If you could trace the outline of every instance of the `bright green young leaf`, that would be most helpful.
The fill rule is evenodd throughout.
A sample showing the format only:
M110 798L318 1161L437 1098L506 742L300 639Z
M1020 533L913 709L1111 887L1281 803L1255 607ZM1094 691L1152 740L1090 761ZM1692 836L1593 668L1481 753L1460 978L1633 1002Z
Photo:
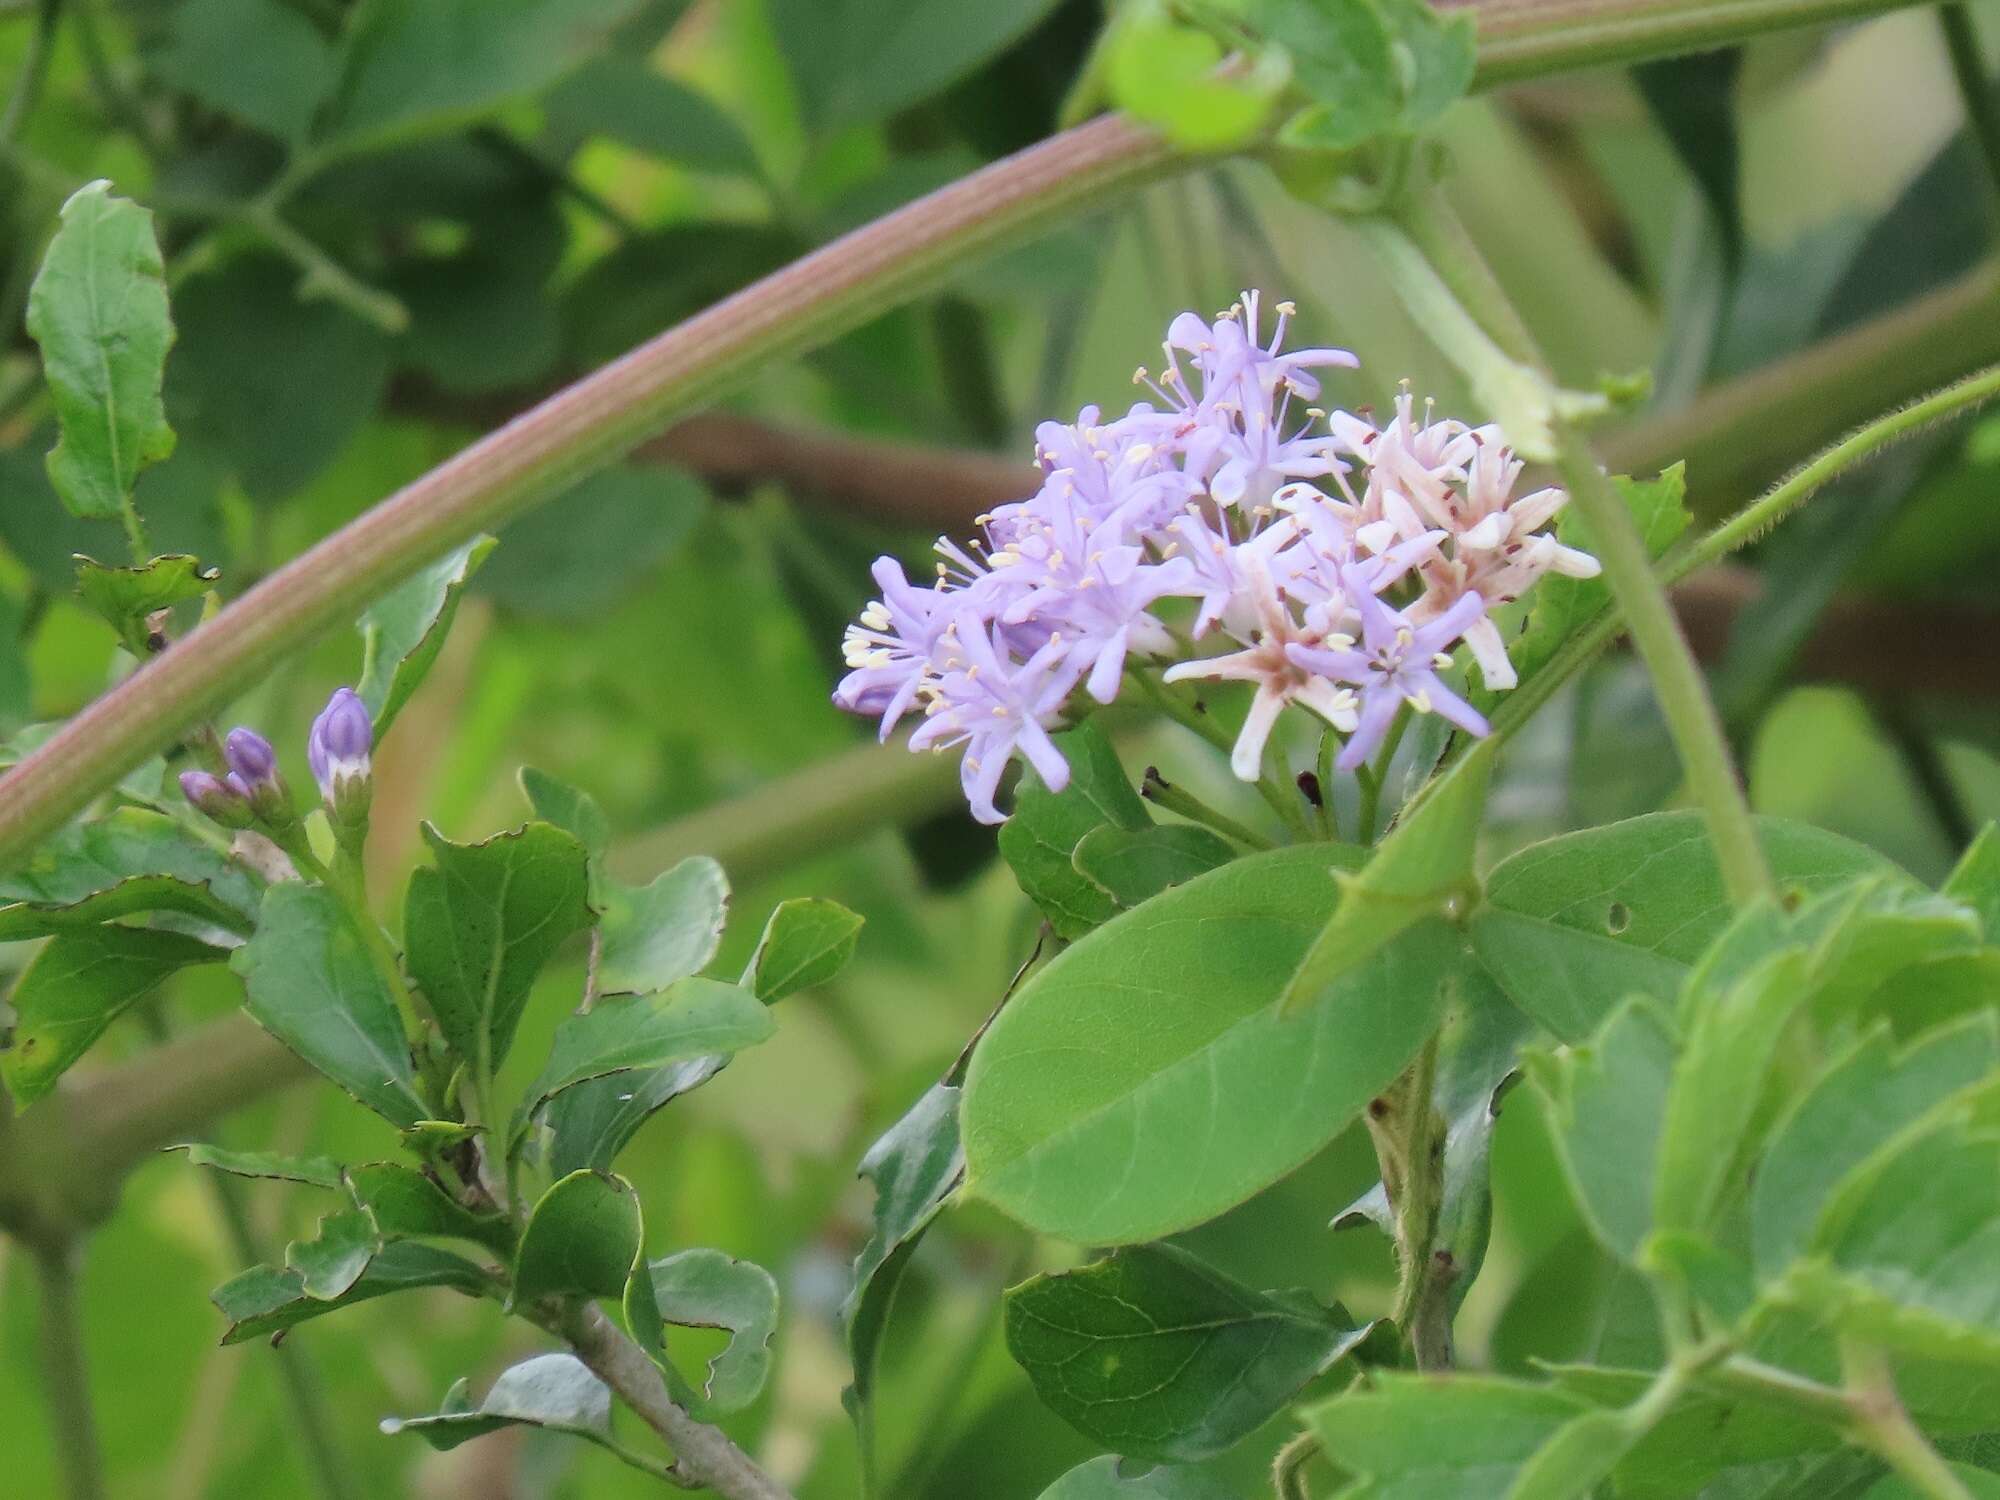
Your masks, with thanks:
M1942 1102L2000 1068L2000 1018L1989 1010L1936 1030L1899 1050L1885 1025L1873 1028L1848 1053L1832 1062L1807 1094L1777 1123L1753 1180L1751 1207L1756 1268L1761 1277L1774 1278L1804 1252L1814 1226L1837 1185L1877 1149Z
M643 1247L643 1223L639 1199L629 1183L614 1175L583 1171L559 1179L534 1205L520 1239L510 1303L515 1306L550 1296L621 1297Z
M1035 1277L1005 1295L1007 1345L1046 1405L1089 1438L1130 1458L1191 1462L1225 1451L1281 1411L1300 1388L1354 1348L1371 1328L1320 1306L1305 1292L1260 1293L1238 1284L1181 1249L1162 1244L1128 1247L1078 1270Z
M511 1228L503 1216L475 1213L450 1197L431 1177L401 1163L381 1162L346 1168L345 1183L355 1201L366 1209L384 1239L433 1236L470 1240L502 1256L512 1253Z
M358 621L364 648L363 670L356 690L373 717L376 743L380 744L388 729L435 662L449 632L465 584L495 545L493 538L481 535L425 568L368 609Z
M150 655L148 617L157 611L203 596L220 577L218 569L203 568L196 558L182 553L156 557L141 567L108 566L85 556L77 556L77 591L85 604L110 624L128 650L142 659Z
M1321 150L1345 150L1397 130L1402 112L1403 88L1395 58L1396 40L1383 7L1372 0L1255 0L1242 8L1250 28L1289 57L1294 84L1311 105L1288 123L1280 138L1289 144Z
M1051 793L1031 771L1023 774L1012 815L999 831L999 846L1022 891L1040 908L1058 937L1075 940L1112 917L1119 908L1107 890L1080 872L1074 864L1075 851L1086 836L1103 826L1138 834L1152 825L1147 809L1131 785L1115 749L1099 728L1089 722L1054 737L1071 769L1069 785L1060 793Z
M863 919L834 901L816 898L797 898L780 903L773 911L740 982L768 1005L797 992L827 982L844 967L856 949Z
M205 1143L187 1143L166 1149L186 1152L188 1164L208 1167L241 1177L286 1181L327 1189L339 1188L343 1179L341 1166L330 1158L314 1156L303 1157L264 1152L238 1152L225 1150Z
M1505 1500L1590 1500L1599 1482L1606 1478L1662 1413L1651 1413L1640 1419L1630 1410L1582 1412L1556 1431L1520 1469L1505 1493Z
M2000 824L1989 823L1977 836L1940 890L1941 895L1970 909L1979 916L1986 942L2000 947Z
M575 838L550 824L534 822L475 844L452 844L427 823L422 830L436 864L411 873L405 919L406 959L410 973L428 999L447 1040L470 1065L482 1090L505 1059L536 976L566 940L591 926L586 851Z
M388 1243L373 1259L345 1295L334 1302L307 1297L298 1274L290 1270L267 1266L252 1267L216 1289L210 1298L230 1322L222 1341L226 1345L274 1335L305 1321L390 1293L429 1287L446 1287L473 1298L496 1294L496 1282L471 1261L416 1241Z
M319 1071L396 1125L409 1128L432 1114L417 1091L414 1069L395 998L347 911L330 891L320 886L289 882L272 887L265 896L255 936L232 956L231 965L246 985L245 1009L266 1030Z
M1415 927L1335 983L1324 1001L1298 1017L1280 1016L1274 1002L1340 894L1332 872L1355 861L1357 850L1308 844L1241 859L1122 914L1066 950L1024 984L975 1049L968 1072L963 1113L969 1191L1040 1231L1087 1244L1119 1244L1154 1238L1205 1221L1297 1167L1332 1139L1417 1051L1469 971L1459 935L1439 920Z
M164 81L221 112L288 142L302 138L336 78L333 49L304 13L278 0L187 0L173 12L173 41L149 61L152 69Z
M707 1420L741 1411L757 1399L770 1375L770 1343L776 1331L780 1299L777 1283L762 1267L707 1248L685 1250L633 1271L634 1287L649 1279L659 1322L670 1326L724 1329L732 1336L723 1351L710 1360L700 1388L687 1387L698 1399L690 1409ZM653 1344L647 1350L663 1367L667 1362L666 1350Z
M1205 32L1174 20L1158 0L1120 7L1105 38L1104 79L1112 102L1121 110L1161 131L1178 146L1193 151L1222 149L1251 140L1270 115L1288 71L1281 56L1265 52L1253 76L1234 76L1218 68L1225 55L1221 43Z
M702 171L757 177L762 169L755 148L731 115L706 95L635 57L606 55L587 61L549 94L543 108L551 129L572 138L607 137L641 152Z
M568 1019L558 1029L545 1067L524 1097L512 1131L516 1139L540 1107L567 1089L590 1080L733 1053L768 1039L776 1029L768 1009L746 989L712 980L688 978L659 993L601 1000L587 1013Z
M588 793L534 767L524 766L519 773L520 785L536 816L571 835L582 845L592 860L600 859L610 844L611 830L609 820L596 800Z
M1148 1469L1142 1464L1126 1464L1116 1457L1108 1455L1089 1460L1064 1474L1040 1495L1039 1500L1240 1500L1235 1493L1202 1470L1177 1466L1164 1466Z
M638 889L606 881L603 888L602 947L598 971L598 991L610 995L654 992L699 972L714 958L726 918L730 887L726 876L714 859L699 855L686 858Z
M961 1087L942 1082L930 1088L898 1122L869 1148L857 1170L876 1187L870 1236L854 1264L851 1286L842 1308L853 1381L846 1397L867 1442L867 1404L873 1396L880 1347L897 1286L920 1239L963 1177L964 1158L960 1132Z
M1650 1003L1635 999L1619 1007L1592 1041L1555 1053L1527 1053L1526 1072L1539 1099L1583 1216L1601 1243L1626 1260L1633 1260L1653 1223L1659 1147L1676 1060L1676 1047L1668 1022Z
M15 1022L0 1057L0 1077L19 1103L26 1105L50 1092L60 1075L83 1055L119 1015L183 967L220 961L225 955L204 943L172 932L109 925L62 932L40 950L16 984L11 999Z
M435 1414L404 1419L384 1418L379 1425L383 1434L413 1433L438 1451L448 1451L468 1441L514 1425L559 1432L613 1447L610 1389L572 1354L552 1353L533 1357L502 1372L478 1406L469 1403L466 1380L455 1382Z
M1973 1500L2000 1500L2000 1473L1962 1463L1954 1463L1949 1466L1954 1476ZM1901 1476L1891 1474L1884 1477L1867 1490L1861 1500L1926 1500L1926 1493Z
M1558 1430L1587 1410L1580 1401L1554 1388L1464 1374L1445 1380L1416 1375L1376 1375L1366 1385L1305 1411L1307 1423L1336 1462L1362 1482L1347 1493L1368 1500L1491 1500L1506 1494L1517 1473Z
M63 206L61 227L51 241L29 295L25 325L39 346L62 437L47 458L48 475L67 508L81 518L112 518L128 512L139 471L171 454L176 436L166 417L161 396L165 359L174 338L163 266L150 211L111 194L108 181L99 180L76 191Z
M1378 846L1356 877L1340 877L1341 899L1282 993L1281 1010L1288 1015L1300 1012L1326 996L1334 985L1411 926L1448 910L1455 903L1469 904L1478 889L1473 870L1474 847L1494 757L1491 741L1478 746L1436 784Z
M0 941L14 941L85 927L116 918L168 910L196 918L244 936L250 932L264 891L261 880L174 820L150 809L123 807L102 818L76 823L39 847L25 865L0 880L0 922Z
M1136 832L1105 824L1088 831L1075 847L1071 859L1076 872L1111 896L1118 909L1130 909L1171 887L1229 863L1238 851L1216 833L1194 824L1160 824Z
M293 1242L286 1250L286 1269L297 1277L302 1295L316 1301L339 1301L354 1287L384 1243L373 1217L364 1209L353 1209L322 1216L313 1239Z

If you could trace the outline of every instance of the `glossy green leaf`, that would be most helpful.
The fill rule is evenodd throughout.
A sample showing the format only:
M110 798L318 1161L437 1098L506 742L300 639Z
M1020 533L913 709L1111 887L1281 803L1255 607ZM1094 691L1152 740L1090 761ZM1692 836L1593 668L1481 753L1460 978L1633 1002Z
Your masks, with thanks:
M699 170L754 177L761 172L755 148L729 113L702 92L657 70L638 57L607 55L590 60L553 90L543 105L551 129L574 139L602 135L647 154Z
M432 1115L417 1090L415 1074L396 1000L353 921L336 897L324 887L289 882L272 887L265 896L255 937L232 956L231 965L246 985L245 1009L266 1030L319 1071L396 1125L408 1128Z
M218 569L203 568L196 558L182 553L157 557L139 567L107 566L83 555L77 558L77 591L85 604L110 624L128 650L142 659L150 655L148 617L156 611L203 596L220 577Z
M1341 898L1282 993L1280 1009L1288 1015L1304 1011L1328 995L1340 981L1406 930L1458 905L1470 905L1478 886L1472 869L1475 844L1495 752L1490 741L1479 745L1437 783L1374 850L1357 876L1341 877Z
M607 1171L649 1117L672 1100L709 1081L731 1061L728 1053L713 1053L650 1069L626 1071L578 1083L559 1092L548 1104L544 1115L550 1134L545 1163L552 1174L563 1175L585 1168Z
M1490 1500L1505 1494L1520 1470L1555 1433L1586 1410L1582 1402L1554 1388L1464 1374L1444 1380L1414 1375L1375 1375L1367 1385L1304 1412L1308 1423L1335 1462L1358 1479L1355 1487L1342 1493L1358 1500Z
M1339 845L1298 846L1239 860L1120 915L1066 950L1024 984L975 1049L967 1077L963 1116L970 1192L1041 1231L1091 1245L1151 1239L1205 1221L1300 1165L1338 1133L1414 1054L1469 971L1458 933L1435 919L1412 929L1334 984L1324 1001L1297 1018L1280 1016L1274 1002L1340 895L1332 874L1357 856Z
M0 928L0 943L92 926L111 919L158 911L176 912L242 935L250 931L263 894L263 882L170 817L148 809L124 806L98 819L77 823L40 846L23 866L0 881Z
M818 898L797 898L780 903L772 912L741 981L768 1005L797 992L827 982L844 967L854 954L864 919L835 902Z
M364 1209L352 1209L323 1216L313 1239L293 1242L286 1250L286 1269L297 1278L301 1294L315 1301L339 1301L354 1287L384 1243L372 1215Z
M39 346L62 437L46 458L49 477L68 510L80 517L116 517L128 509L140 470L172 453L176 436L166 417L161 395L165 361L174 337L163 266L150 211L112 194L107 180L80 187L63 206L61 226L47 249L27 300L26 327Z
M659 993L601 1000L587 1013L570 1018L558 1027L547 1063L524 1097L515 1125L516 1136L540 1106L567 1089L590 1080L735 1052L770 1038L776 1028L767 1008L743 987L689 977Z
M644 1244L640 1201L629 1183L615 1175L584 1171L561 1178L535 1203L521 1236L515 1263L511 1302L512 1306L550 1296L622 1297Z
M438 1412L426 1416L382 1419L380 1429L386 1436L412 1432L438 1451L449 1451L460 1444L508 1427L523 1426L559 1432L612 1446L611 1390L572 1354L552 1353L534 1357L503 1371L476 1408L467 1398L467 1382L461 1379L449 1390Z
M1030 770L1022 776L1012 814L999 832L999 847L1023 892L1038 906L1058 937L1075 940L1110 918L1119 908L1109 891L1079 871L1074 862L1075 851L1086 836L1104 826L1138 834L1152 825L1145 805L1133 789L1114 747L1101 730L1089 721L1054 738L1070 767L1070 781L1061 793L1050 792Z
M185 966L221 961L222 952L194 939L170 932L112 925L67 931L52 938L34 957L12 992L13 1025L0 1054L0 1078L19 1103L26 1105L50 1092L59 1077L87 1051L119 1015Z
M1371 1324L1356 1325L1339 1310L1322 1308L1305 1292L1260 1293L1238 1284L1185 1251L1164 1244L1129 1247L1077 1270L1036 1277L1009 1291L1004 1305L1007 1345L1045 1404L1092 1440L1130 1458L1192 1462L1224 1451L1275 1416L1308 1381L1327 1370L1365 1337Z
M1988 823L1968 848L1941 889L1941 895L1970 909L1979 917L1986 942L2000 947L2000 824Z
M690 1409L705 1420L742 1410L755 1401L769 1378L771 1363L770 1343L776 1331L780 1300L777 1282L760 1266L706 1248L685 1250L633 1271L634 1287L649 1280L659 1321L670 1326L724 1329L732 1336L723 1350L710 1359L700 1389L688 1388L697 1399ZM647 1351L664 1365L668 1361L665 1350L654 1344Z
M425 568L369 608L358 621L364 644L364 664L356 690L372 715L377 745L435 662L449 632L465 583L478 569L495 544L493 538L480 535Z
M327 1189L338 1188L342 1182L342 1167L331 1158L316 1156L296 1156L265 1152L239 1152L226 1150L206 1143L187 1143L166 1149L185 1152L189 1165L203 1166L241 1177L287 1181Z
M474 1297L494 1294L496 1282L473 1263L451 1253L418 1242L408 1241L386 1244L342 1297L329 1301L307 1297L298 1274L290 1270L267 1266L252 1267L213 1291L211 1299L230 1322L222 1341L225 1345L278 1334L302 1322L393 1292L441 1286Z
M1927 1034L1899 1050L1886 1027L1876 1027L1834 1062L1776 1125L1753 1181L1751 1206L1756 1265L1760 1276L1775 1277L1804 1252L1815 1224L1837 1185L1878 1149L1943 1102L2000 1068L2000 1017L1989 1010Z
M684 859L643 887L633 888L606 881L603 894L602 947L597 977L600 992L611 995L657 991L697 973L714 958L726 918L729 895L728 879L714 859L697 855Z
M596 800L588 793L534 767L524 766L518 774L522 790L538 818L568 833L580 843L593 860L601 858L610 845L611 831L609 820Z
M422 830L436 864L411 873L405 915L406 960L410 974L425 994L447 1040L472 1068L482 1090L505 1059L536 976L562 944L591 925L586 851L575 838L550 824L535 822L476 844L453 844L427 823Z
M345 1183L355 1201L367 1210L383 1238L437 1236L470 1240L502 1256L512 1253L512 1229L503 1215L473 1212L448 1195L430 1176L397 1162L379 1162L346 1168Z
M1117 1457L1106 1455L1090 1460L1068 1471L1042 1493L1038 1500L1240 1500L1234 1492L1202 1470L1177 1466L1162 1466L1148 1469L1142 1464L1125 1464Z
M1660 1140L1676 1061L1676 1045L1668 1022L1650 1003L1636 999L1619 1007L1592 1040L1553 1054L1530 1052L1525 1057L1527 1075L1540 1101L1582 1214L1601 1244L1627 1260L1633 1260L1653 1223Z
M1211 830L1192 824L1161 824L1137 832L1105 824L1091 830L1076 845L1071 859L1076 872L1111 896L1118 909L1129 909L1169 888L1229 863L1238 853L1232 845Z
M173 12L173 41L149 61L152 69L162 80L236 120L284 140L302 139L336 78L333 49L305 14L278 0L188 0Z

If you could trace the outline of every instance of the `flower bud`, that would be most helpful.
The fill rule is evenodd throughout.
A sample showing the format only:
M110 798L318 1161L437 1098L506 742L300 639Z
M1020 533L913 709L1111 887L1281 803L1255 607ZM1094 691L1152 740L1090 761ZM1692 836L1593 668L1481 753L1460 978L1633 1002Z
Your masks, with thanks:
M183 793L190 804L220 826L233 830L247 828L255 817L245 785L233 771L227 778L219 778L206 771L193 770L180 773L179 783Z
M278 770L276 753L269 741L252 729L238 725L224 740L224 755L230 769L226 781L241 789L257 818L275 827L283 827L295 819L290 794Z
M367 707L356 693L344 686L336 690L312 725L308 745L309 763L336 825L358 826L365 821L371 793L373 726Z

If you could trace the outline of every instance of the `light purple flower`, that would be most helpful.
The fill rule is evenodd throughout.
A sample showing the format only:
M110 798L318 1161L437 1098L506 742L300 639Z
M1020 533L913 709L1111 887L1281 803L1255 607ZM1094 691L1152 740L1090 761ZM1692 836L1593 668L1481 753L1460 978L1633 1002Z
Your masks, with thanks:
M851 669L835 689L834 702L844 710L881 718L879 737L884 741L911 706L931 671L942 638L957 616L957 604L952 595L937 588L918 588L909 583L900 562L884 556L873 565L873 575L882 595L863 610L857 623L850 626L844 643L846 664Z
M1061 791L1068 783L1069 767L1047 732L1060 722L1060 711L1074 681L1061 672L1066 647L1054 639L1026 661L1016 664L985 628L966 628L958 639L965 664L943 674L929 689L931 701L925 722L910 736L911 750L965 746L960 778L972 812L981 823L1004 821L993 800L1009 759L1018 749L1052 790Z
M255 818L246 786L234 771L220 778L206 771L191 770L180 773L179 784L184 796L191 805L222 827L234 830L248 827Z
M275 750L267 739L248 727L238 726L230 731L224 741L224 757L230 769L247 786L253 788L276 779L277 773L277 758Z
M373 723L367 707L353 690L345 686L337 688L311 727L308 743L308 763L325 799L331 804L367 782L372 771Z

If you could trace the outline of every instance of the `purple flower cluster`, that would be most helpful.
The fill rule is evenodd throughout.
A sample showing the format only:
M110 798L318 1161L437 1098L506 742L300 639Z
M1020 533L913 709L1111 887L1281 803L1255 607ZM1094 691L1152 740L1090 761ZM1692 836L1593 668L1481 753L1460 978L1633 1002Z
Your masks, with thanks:
M940 538L935 580L914 584L894 558L879 558L872 573L881 592L848 630L838 705L880 719L884 739L914 709L922 715L911 749L963 747L962 784L981 821L1000 821L994 798L1008 760L1019 752L1053 789L1066 785L1069 769L1050 737L1087 699L1109 704L1135 664L1173 659L1163 679L1206 678L1250 682L1256 692L1230 761L1237 777L1257 780L1274 721L1295 702L1347 736L1338 764L1352 770L1375 752L1404 703L1482 735L1486 721L1438 676L1462 641L1491 689L1516 681L1491 609L1519 597L1543 572L1594 575L1596 561L1541 532L1567 498L1559 488L1512 496L1522 468L1497 429L1422 416L1405 389L1387 426L1317 405L1319 368L1356 365L1352 354L1327 347L1281 352L1293 306L1281 302L1267 339L1255 291L1210 322L1183 312L1168 327L1162 369L1134 377L1153 395L1113 421L1087 406L1074 424L1044 423L1035 434L1042 481L1034 495L979 518L982 534L965 547ZM1231 643L1222 654L1197 654L1193 644L1217 635Z

